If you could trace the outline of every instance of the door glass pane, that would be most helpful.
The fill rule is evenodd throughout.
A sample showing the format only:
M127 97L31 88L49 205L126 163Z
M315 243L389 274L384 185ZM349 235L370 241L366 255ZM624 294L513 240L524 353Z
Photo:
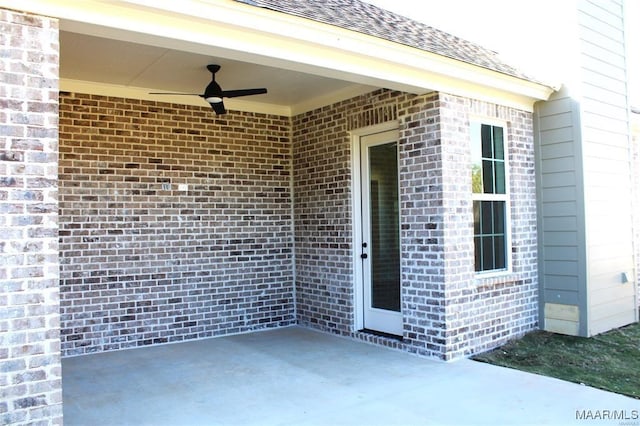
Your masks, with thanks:
M400 261L399 238L398 182L397 147L395 142L386 144L369 147L370 199L370 222L371 234L370 249L372 272L372 286L371 291L373 308L395 311L400 312Z

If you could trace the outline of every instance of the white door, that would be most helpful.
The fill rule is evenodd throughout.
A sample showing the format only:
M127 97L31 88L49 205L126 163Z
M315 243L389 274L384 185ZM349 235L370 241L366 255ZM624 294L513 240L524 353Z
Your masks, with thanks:
M400 291L400 261L398 163L398 152L397 148L398 132L393 130L360 137L361 226L362 232L362 243L361 252L363 287L363 323L365 329L396 335L402 335L402 321Z

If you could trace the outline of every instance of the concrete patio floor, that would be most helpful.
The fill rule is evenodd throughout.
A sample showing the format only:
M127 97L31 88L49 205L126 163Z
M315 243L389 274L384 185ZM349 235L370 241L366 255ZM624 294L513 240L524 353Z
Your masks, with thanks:
M640 401L619 395L554 379L466 360L449 363L435 361L298 327L291 327L255 333L63 359L64 425L422 425L445 424L467 425L528 424L622 424L620 420L576 420L576 410L623 410L629 417L640 410Z

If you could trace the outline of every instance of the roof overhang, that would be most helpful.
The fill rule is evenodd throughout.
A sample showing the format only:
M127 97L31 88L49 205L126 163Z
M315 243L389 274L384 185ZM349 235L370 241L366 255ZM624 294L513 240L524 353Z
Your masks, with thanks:
M0 0L0 6L58 18L62 29L67 31L214 56L307 73L372 86L419 94L437 91L488 101L530 111L536 101L547 100L556 87L521 79L415 48L326 24L228 0L126 0L106 2L94 0ZM315 107L308 103L292 106L278 112L285 115L295 115ZM144 98L145 88L131 88L133 95ZM62 82L62 89L67 85L82 86L81 82Z

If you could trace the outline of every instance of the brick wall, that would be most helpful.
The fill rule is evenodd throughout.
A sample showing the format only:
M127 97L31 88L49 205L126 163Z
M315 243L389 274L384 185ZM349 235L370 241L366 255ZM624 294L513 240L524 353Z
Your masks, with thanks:
M18 424L41 425L62 423L62 402L60 361L57 222L58 98L58 24L56 20L0 9L1 43L0 74L3 80L0 89L0 207L0 424Z
M445 213L444 234L446 321L446 360L491 349L536 328L538 319L537 237L534 143L532 114L527 112L479 101L442 94L440 98L444 173L443 202ZM469 122L472 117L476 119L498 119L505 123L508 134L507 146L508 152L512 268L511 273L492 278L481 278L474 273L473 236L470 193L471 187L469 140Z
M68 93L61 94L61 269L63 350L69 355L247 331L294 322L430 356L451 359L494 347L535 327L537 310L535 187L531 113L443 94L416 96L381 90L289 119L250 114L231 114L217 119L207 109ZM403 337L402 342L357 332L354 306L350 130L393 120L399 123ZM470 114L505 120L509 133L512 211L513 273L496 279L477 279L474 272L469 130ZM295 222L295 293L293 286L292 226Z
M535 182L532 118L530 113L439 93L418 97L383 90L298 116L294 118L294 204L296 228L296 295L298 319L303 324L420 354L450 359L489 349L535 328L537 324L537 265ZM398 121L400 134L399 142L401 221L401 290L404 330L402 342L355 331L352 250L351 156L348 130L391 121ZM505 121L509 132L509 147L513 270L511 274L491 279L477 279L474 272L469 123L471 114Z
M293 146L294 156L293 167L296 257L296 305L298 321L302 324L345 335L352 334L355 318L352 251L351 142L348 130L397 119L397 104L407 95L382 90L293 117Z
M494 348L537 327L537 246L533 131L532 114L488 103L440 93L426 99L421 109L406 117L402 126L401 191L403 230L403 310L405 326L404 341L412 351L449 360ZM492 278L479 278L474 271L473 223L471 190L470 124L471 118L504 120L508 132L512 250L512 273Z
M440 94L432 94L421 104L412 105L402 121L400 140L400 189L402 234L402 288L404 328L404 340L412 352L443 358L446 351L445 330L446 325L445 310L445 277L444 234L445 226L443 145L441 132Z
M60 93L60 232L62 343L63 354L71 355L193 339L287 325L294 322L291 196L291 151L289 118L235 112L217 118L211 109L79 94Z
M313 111L293 118L293 166L296 272L296 308L298 321L305 325L314 325L324 330L347 334L354 320L351 252L350 165L350 148L348 140L346 115L348 105L337 105L319 112Z

